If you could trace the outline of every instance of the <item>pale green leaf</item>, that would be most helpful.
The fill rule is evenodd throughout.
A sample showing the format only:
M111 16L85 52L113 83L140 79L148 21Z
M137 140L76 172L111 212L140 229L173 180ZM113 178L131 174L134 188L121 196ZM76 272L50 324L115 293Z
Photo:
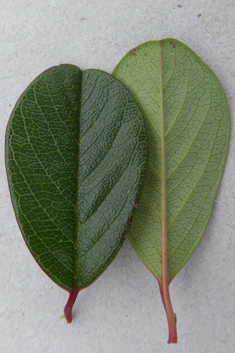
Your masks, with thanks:
M130 51L121 61L114 70L113 75L125 85L135 98L144 114L149 144L149 162L147 174L138 209L135 215L129 234L129 238L135 250L145 264L157 278L160 284L162 279L161 256L162 249L161 238L162 203L161 199L162 189L162 158L166 162L167 218L168 273L169 282L182 268L192 254L199 242L207 226L224 167L228 148L230 127L228 104L222 86L213 72L192 50L182 43L174 39L165 39L161 41L150 41L139 46ZM160 145L165 138L165 155ZM161 120L164 125L162 130Z

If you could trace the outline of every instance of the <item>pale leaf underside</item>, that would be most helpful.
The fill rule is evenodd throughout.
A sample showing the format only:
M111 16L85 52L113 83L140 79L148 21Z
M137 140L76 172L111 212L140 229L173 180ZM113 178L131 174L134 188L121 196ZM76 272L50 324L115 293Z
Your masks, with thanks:
M228 148L230 126L228 104L222 88L217 78L207 65L203 63L195 53L182 43L173 39L165 39L160 42L156 41L147 42L132 50L124 57L114 70L113 75L125 85L139 104L145 117L145 121L149 144L149 162L147 174L138 209L136 213L128 235L134 248L142 260L161 284L161 223L162 217L161 186L162 180L161 117L164 122L167 202L168 273L169 283L187 261L197 246L207 226L224 167ZM161 109L161 94L163 98L163 109Z

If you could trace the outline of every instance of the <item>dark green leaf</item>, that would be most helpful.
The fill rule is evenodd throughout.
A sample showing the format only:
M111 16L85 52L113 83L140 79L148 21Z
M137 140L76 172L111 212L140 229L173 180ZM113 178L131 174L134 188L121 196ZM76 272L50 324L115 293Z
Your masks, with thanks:
M33 81L19 99L10 118L6 134L6 166L11 195L16 217L27 246L40 266L53 281L76 297L77 292L97 279L112 261L123 243L143 181L146 167L147 151L146 137L142 113L129 93L120 82L106 73L98 70L81 71L78 67L71 65L62 65L45 71Z

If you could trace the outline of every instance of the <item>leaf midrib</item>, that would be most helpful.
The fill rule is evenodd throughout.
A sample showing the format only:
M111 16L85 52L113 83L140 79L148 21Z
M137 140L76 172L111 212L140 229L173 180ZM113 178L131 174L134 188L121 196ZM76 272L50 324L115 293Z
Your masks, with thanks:
M80 138L79 138L77 154L77 176L76 174L77 182L76 196L75 213L75 227L74 246L74 288L72 288L72 291L75 287L77 290L77 251L78 233L78 199L79 185L80 187L79 180L79 168L80 162L79 164L80 158L80 154L79 156L80 148ZM79 135L80 137L81 126L80 121L81 123L81 101L83 86L83 71L81 71L81 89L79 99L80 97L79 107L78 118L79 122L78 127L79 131Z
M162 274L161 279L162 283L165 275L167 275L167 210L166 187L166 169L165 146L165 138L164 115L164 108L163 85L162 61L161 45L161 41L159 41L159 52L160 56L159 61L159 76L160 84L159 88L160 98L160 112L161 134L161 241L162 245L161 254L162 260L161 264L162 268L161 272Z

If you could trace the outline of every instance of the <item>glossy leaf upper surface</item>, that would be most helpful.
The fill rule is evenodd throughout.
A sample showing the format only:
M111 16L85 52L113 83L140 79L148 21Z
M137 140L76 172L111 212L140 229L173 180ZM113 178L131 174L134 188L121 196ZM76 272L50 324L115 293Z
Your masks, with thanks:
M81 289L92 283L107 267L116 255L124 240L133 212L134 206L142 186L147 162L147 141L142 114L132 97L122 84L110 75L98 70L81 71L78 67L71 65L62 65L45 71L33 81L19 99L11 115L6 134L6 166L13 205L18 222L24 238L31 252L40 266L58 285L70 292L74 287Z
M210 69L195 53L182 43L174 39L167 39L160 41L153 41L145 43L133 49L122 59L113 72L113 76L119 79L130 91L144 114L149 143L149 163L147 174L138 209L136 213L128 236L135 250L146 265L161 282L161 226L162 208L161 197L162 159L165 158L166 165L168 264L168 277L169 281L179 272L194 251L202 236L208 223L224 167L228 148L230 125L228 104L222 87L215 75ZM161 149L162 134L161 130L162 121L165 141L165 153L164 158Z

